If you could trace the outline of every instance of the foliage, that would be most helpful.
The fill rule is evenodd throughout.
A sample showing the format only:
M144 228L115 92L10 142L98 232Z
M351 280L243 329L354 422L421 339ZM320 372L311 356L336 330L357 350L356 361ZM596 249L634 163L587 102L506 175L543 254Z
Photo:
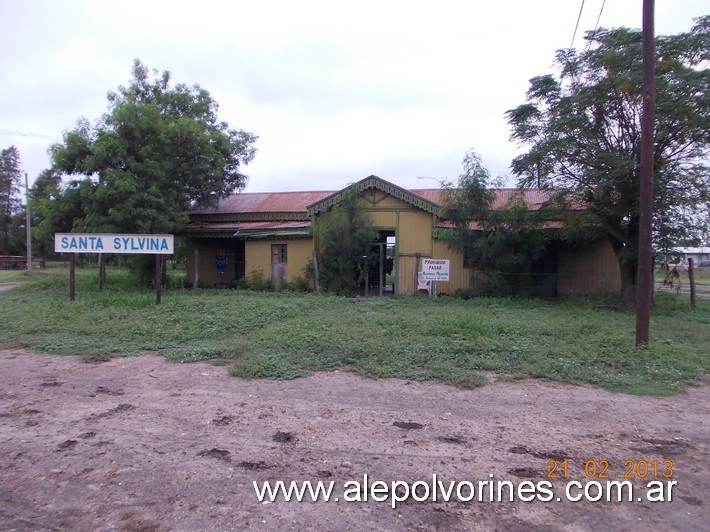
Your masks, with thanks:
M302 276L297 276L290 282L284 283L283 289L286 290L296 292L310 292L312 289L310 281L306 277Z
M656 294L651 346L634 348L635 315L630 311L614 311L600 308L597 301L550 303L538 300L482 298L467 301L451 298L345 298L316 293L305 294L222 290L166 290L158 307L152 290L136 289L125 271L109 270L105 290L96 290L96 269L77 271L77 299L68 301L68 274L66 268L52 268L45 271L13 273L25 285L0 293L0 345L21 345L37 351L81 355L97 360L110 356L135 355L147 349L179 362L210 359L231 360L238 375L263 378L291 378L317 370L347 369L371 377L394 377L415 380L437 380L461 386L474 386L482 382L481 370L498 372L500 378L536 377L566 382L583 382L626 393L667 394L707 381L710 359L707 331L710 320L710 301L700 300L697 309L689 313L687 296Z
M267 354L265 355L260 355L237 361L231 369L231 374L235 376L247 379L266 378L281 380L290 380L310 375L310 372L292 364L283 355L273 354Z
M315 224L315 236L321 287L336 294L350 295L357 285L357 275L363 271L360 266L363 256L368 256L368 245L377 239L378 233L372 225L366 201L362 196L358 185L354 184L347 188L334 206L327 211L318 215Z
M523 187L538 186L558 188L559 201L571 218L586 217L586 223L601 228L611 242L622 271L623 301L630 302L635 292L639 219L640 153L640 121L642 106L642 38L641 31L623 29L600 29L586 34L588 44L582 52L571 49L559 51L556 58L559 76L547 75L532 78L527 95L527 103L507 112L513 138L530 150L513 161L512 170ZM654 237L656 250L695 243L707 232L710 201L710 174L707 167L710 113L710 73L706 67L710 54L710 16L700 18L691 32L656 38L656 139L654 151Z
M489 170L482 163L482 158L471 148L466 153L462 162L464 173L460 175L456 184L444 183L444 209L442 216L453 223L458 227L468 228L470 220L481 220L487 217L491 209L491 205L495 198L495 193L490 188L493 184Z
M524 296L534 295L534 280L531 275L531 264L545 257L547 253L547 244L551 235L540 227L545 218L539 212L529 211L521 193L512 194L507 205L500 209L492 209L495 192L489 188L492 182L488 169L483 166L481 159L473 150L469 150L463 161L464 171L455 186L447 186L444 197L443 217L454 226L443 230L438 235L453 249L463 254L467 267L473 269L475 291L481 294Z
M240 287L251 290L262 291L274 291L274 286L271 280L267 278L262 270L255 270L255 269L250 272L249 276L243 279Z
M25 249L24 237L18 241L18 230L15 217L23 208L19 197L22 174L20 168L20 156L19 151L14 145L8 148L0 151L0 255L17 255Z
M54 233L53 228L59 225L66 226L70 223L54 223L53 218L54 214L50 212L54 204L51 200L57 196L61 183L61 174L50 169L46 169L38 175L29 192L33 243L32 247L36 254L47 257L53 254L52 238ZM58 232L62 232L66 227L60 227ZM72 228L68 227L67 232Z
M137 59L133 64L131 84L108 94L109 108L93 128L86 119L79 120L76 129L64 133L63 142L51 146L53 169L67 174L84 176L79 185L70 185L71 191L61 191L50 200L61 204L45 206L44 211L48 217L46 224L54 229L64 221L62 214L71 211L82 215L72 228L95 232L110 231L137 233L160 233L172 231L176 225L186 221L189 208L196 203L208 205L244 187L247 178L240 169L254 158L256 136L242 130L232 130L217 118L218 106L207 91L197 85L189 86L181 83L171 88L169 72L151 74ZM70 206L61 205L64 200L70 201ZM75 212L77 198L80 212Z

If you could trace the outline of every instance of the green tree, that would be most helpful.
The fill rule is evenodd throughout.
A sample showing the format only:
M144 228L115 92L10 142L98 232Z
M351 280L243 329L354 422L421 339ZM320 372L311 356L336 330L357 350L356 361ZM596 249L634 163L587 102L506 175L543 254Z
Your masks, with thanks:
M623 303L631 303L635 295L638 249L640 161L640 121L642 106L642 38L640 30L620 29L599 29L586 35L587 45L583 51L560 50L555 59L560 73L531 79L526 103L507 112L512 138L530 150L513 160L512 168L522 187L540 186L554 189L559 204L564 205L569 216L600 228L607 236L620 265ZM703 229L707 230L710 196L710 174L707 166L708 142L710 138L710 73L706 67L710 54L710 16L698 19L691 32L656 38L656 87L654 237L656 250L699 241Z
M19 230L16 226L17 214L22 210L22 206L19 194L22 175L20 167L20 156L19 151L14 145L0 151L0 254L9 255L15 255L24 250L24 245L18 246L17 235Z
M443 215L446 219L461 227L468 227L470 220L480 220L486 218L490 210L491 205L495 198L495 193L491 189L495 184L488 169L483 165L481 157L472 148L466 152L462 161L463 171L456 183L442 182L444 192L443 199L445 209Z
M87 226L86 221L88 216L87 207L91 204L97 183L88 179L82 179L72 180L66 184L61 184L61 175L51 169L44 171L39 175L30 191L30 201L32 216L33 237L38 243L38 252L45 256L53 253L53 239L56 232L95 232L103 229Z
M113 231L143 233L171 232L177 225L186 221L189 208L195 204L209 205L245 186L247 178L240 170L254 158L256 136L245 131L232 129L217 117L218 106L207 91L197 85L189 86L181 83L171 88L169 72L151 72L138 60L134 60L131 84L108 94L109 108L93 128L86 119L80 119L76 128L65 133L62 142L51 146L53 170L72 175L81 175L92 183L91 187L79 188L84 217L78 225L85 231Z
M541 224L544 214L529 210L521 193L512 194L507 204L494 209L495 191L491 188L500 184L492 179L489 171L482 163L480 156L474 150L469 150L463 160L463 172L456 183L445 184L443 217L453 226L440 232L439 237L448 243L449 247L463 254L466 265L474 270L476 293L513 296L546 295L535 291L535 281L531 274L531 265L546 256L550 232L542 229Z
M356 288L358 275L363 267L363 257L368 256L368 245L375 241L378 234L367 211L368 206L362 195L358 185L351 185L330 209L318 215L315 225L316 243L321 284L328 290L339 294L348 295Z

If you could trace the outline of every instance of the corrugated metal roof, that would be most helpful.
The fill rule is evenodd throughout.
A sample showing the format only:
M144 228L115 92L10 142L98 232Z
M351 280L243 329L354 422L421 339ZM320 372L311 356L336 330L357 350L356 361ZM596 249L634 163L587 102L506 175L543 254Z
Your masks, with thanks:
M220 232L231 231L236 232L240 230L279 230L288 229L311 228L311 221L259 221L257 222L234 222L224 223L202 222L191 222L181 227L185 232L201 232L206 230Z
M551 194L548 190L532 189L526 189L522 190L515 188L503 188L501 189L494 189L495 197L491 207L494 209L503 209L507 207L516 194L522 193L529 210L538 210L543 203L551 198ZM443 189L412 189L411 192L418 195L431 202L441 206L443 203Z
M543 222L537 227L544 229L559 229L564 227L564 223L561 221L552 220ZM486 229L486 225L480 221L474 220L470 220L468 223L468 228L475 231L478 230L478 231ZM457 227L454 223L447 220L438 220L435 227L439 229L444 229Z
M221 200L216 207L196 208L188 214L221 214L244 213L297 212L307 212L307 206L320 200L334 193L334 191L302 191L300 192L272 192L250 193L237 193Z
M299 192L280 192L238 193L221 200L216 207L198 208L188 213L197 215L251 213L264 213L307 212L308 207L335 194L340 191L303 191ZM522 191L518 189L495 189L495 198L491 208L498 209L506 208L514 195L521 192L530 210L537 210L542 203L550 199L551 193L545 190L531 189L526 189ZM438 206L442 206L442 189L411 189L410 192Z

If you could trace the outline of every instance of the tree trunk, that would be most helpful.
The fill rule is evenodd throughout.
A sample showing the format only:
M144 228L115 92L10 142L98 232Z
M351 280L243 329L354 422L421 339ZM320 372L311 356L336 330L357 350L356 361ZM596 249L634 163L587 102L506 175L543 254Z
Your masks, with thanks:
M636 300L636 286L638 263L637 265L636 253L630 253L624 243L612 237L608 237L620 268L621 280L621 300L620 302L622 306L631 306L635 304Z
M636 298L637 263L629 261L619 261L621 276L621 306L631 306L635 304Z

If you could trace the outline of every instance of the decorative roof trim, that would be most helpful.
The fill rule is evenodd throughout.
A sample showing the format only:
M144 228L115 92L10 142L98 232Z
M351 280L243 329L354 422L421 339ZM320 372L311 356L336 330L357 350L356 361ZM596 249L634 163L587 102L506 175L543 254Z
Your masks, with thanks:
M257 239L269 239L292 238L309 238L313 235L310 227L304 228L282 229L243 229L239 230L232 235L235 238L246 240Z
M388 194L427 212L439 214L440 206L426 199L376 176L372 175L354 184L362 191L372 188L380 190ZM315 203L308 206L308 216L313 215L328 209L342 200L347 188L330 195Z
M191 221L212 222L237 222L260 221L309 221L310 218L305 211L303 212L255 212L233 213L199 214L190 215Z

